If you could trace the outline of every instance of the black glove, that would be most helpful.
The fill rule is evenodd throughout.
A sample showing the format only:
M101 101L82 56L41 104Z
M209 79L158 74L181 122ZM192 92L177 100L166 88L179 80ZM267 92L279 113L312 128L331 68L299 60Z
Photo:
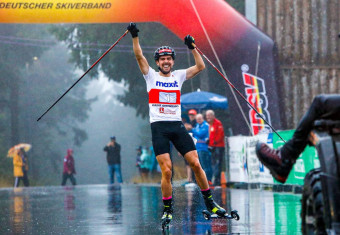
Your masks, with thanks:
M139 29L138 29L136 24L132 22L131 22L127 28L128 29L132 36L132 38L138 37L138 35Z
M196 42L195 41L193 37L189 35L187 35L184 39L184 44L188 46L188 48L192 50L193 48L194 50L194 46L191 44Z

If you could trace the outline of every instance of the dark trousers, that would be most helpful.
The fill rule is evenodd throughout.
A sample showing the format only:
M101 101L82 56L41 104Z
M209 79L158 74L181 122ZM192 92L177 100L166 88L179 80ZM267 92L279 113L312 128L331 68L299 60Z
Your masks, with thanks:
M23 181L24 186L27 187L29 186L29 182L27 174L27 172L24 172L24 176L22 177L16 177L15 180L14 187L19 187L20 181Z
M123 182L122 178L121 169L121 164L110 164L112 165L108 165L109 174L110 178L110 184L113 184L114 182L114 178L116 172L116 177L118 182L121 183Z
M213 147L212 149L211 162L212 160L213 170L214 181L213 184L216 185L220 185L221 183L220 178L221 180L221 177L222 165L225 152L225 148L223 147Z
M317 95L314 99L310 107L300 121L292 138L283 146L281 150L283 155L294 160L298 158L305 148L308 142L308 136L313 127L314 121L319 119L323 119L340 120L340 95Z
M76 180L73 175L74 174L71 174L63 173L62 182L61 186L62 184L62 186L66 185L66 182L68 178L69 178L72 184L72 185L76 185Z

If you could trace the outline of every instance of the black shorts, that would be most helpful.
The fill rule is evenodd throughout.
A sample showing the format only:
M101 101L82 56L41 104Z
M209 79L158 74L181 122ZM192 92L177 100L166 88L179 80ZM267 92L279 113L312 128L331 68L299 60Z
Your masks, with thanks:
M192 138L187 131L181 121L160 121L152 123L151 122L152 139L154 151L156 156L166 153L170 153L170 140L175 147L181 154L183 157L187 153L193 150L196 150L196 148Z

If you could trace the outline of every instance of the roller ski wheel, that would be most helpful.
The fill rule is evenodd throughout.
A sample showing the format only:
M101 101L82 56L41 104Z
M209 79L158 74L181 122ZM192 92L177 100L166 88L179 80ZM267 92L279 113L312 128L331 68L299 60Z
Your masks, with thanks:
M231 215L233 218L233 220L234 218L237 222L240 218L238 214L238 211L237 210L233 210L232 212L231 210Z
M217 214L212 213L206 210L203 210L202 212L204 217L206 220L217 219L229 219L227 220L235 219L237 222L240 218L236 210L231 211L230 215L227 213L226 213L222 216L221 216Z
M211 218L211 213L209 211L205 210L202 211L204 217L206 220L210 220Z

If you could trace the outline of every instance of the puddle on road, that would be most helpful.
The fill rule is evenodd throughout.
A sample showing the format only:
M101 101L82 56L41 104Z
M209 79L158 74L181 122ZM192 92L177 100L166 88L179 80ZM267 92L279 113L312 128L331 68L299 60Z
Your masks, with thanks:
M161 234L160 218L162 209L161 191L159 186L119 185L89 185L81 186L73 187L37 187L0 190L0 209L1 213L0 226L0 234L116 234ZM198 189L179 187L174 187L174 209L173 220L168 234L300 234L300 226L301 222L300 215L301 208L300 201L301 195L254 190L222 189L217 189L213 191L215 200L229 211L236 209L241 217L239 221L229 221L221 219L206 221L201 213L204 208L203 200Z

